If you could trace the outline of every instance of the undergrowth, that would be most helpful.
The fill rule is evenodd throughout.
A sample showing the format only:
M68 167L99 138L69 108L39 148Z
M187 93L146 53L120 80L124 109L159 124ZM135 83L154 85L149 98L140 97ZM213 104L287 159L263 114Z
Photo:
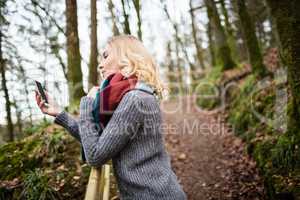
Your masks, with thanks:
M296 198L300 196L300 152L299 147L300 143L300 139L299 133L292 133L287 130L285 125L286 113L288 104L280 101L277 96L282 86L278 87L276 80L270 79L259 80L253 75L248 75L246 78L239 81L238 86L226 91L226 112L229 114L227 120L234 128L236 136L241 138L247 143L247 152L255 159L260 170L264 178L267 191L270 199L276 199L292 197ZM201 94L197 102L200 107L204 109L212 110L217 108L221 101L220 90L218 94L210 87L205 86L199 89L197 93L207 94L216 96L205 99ZM220 78L223 73L216 68L211 71L207 75L202 81L215 88L222 88Z

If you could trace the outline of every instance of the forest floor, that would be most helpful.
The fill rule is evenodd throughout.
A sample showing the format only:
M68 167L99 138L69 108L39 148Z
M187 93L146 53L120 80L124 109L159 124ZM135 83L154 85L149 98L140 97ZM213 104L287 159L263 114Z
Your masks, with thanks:
M242 140L236 137L232 133L232 128L225 123L224 114L220 113L214 114L197 110L196 104L192 101L190 97L179 97L174 100L169 100L161 103L161 108L163 115L163 129L166 148L170 155L172 168L176 174L180 183L187 195L189 200L259 200L265 199L263 181L259 174L255 163L247 154L245 145ZM0 180L0 199L13 199L14 191L18 194L22 190L20 182L24 181L18 174L12 175L17 170L28 173L29 169L37 167L42 169L41 177L37 176L37 180L44 180L43 177L49 178L49 187L54 188L60 195L64 199L83 199L89 175L89 167L80 161L79 151L80 149L78 143L60 127L56 125L46 123L46 124L32 130L34 134L17 143L8 144L2 148L2 155L0 147L0 168L2 165L2 170L6 169L9 164L15 167L11 169L9 167L5 173L11 174L12 181ZM112 172L111 175L111 191L110 198L116 200L118 195L117 186ZM34 157L41 161L36 163L36 166L26 165L26 163L30 163ZM30 193L36 190L30 187L23 190ZM26 178L27 182L33 180ZM29 149L25 147L33 146ZM17 158L18 162L14 162Z
M171 157L171 165L188 197L189 200L224 200L231 199L248 200L265 199L265 191L262 178L259 175L255 162L247 155L244 143L238 138L233 135L230 127L224 121L224 114L210 114L206 112L198 111L196 106L191 97L178 98L161 104L161 108L163 112L164 128L164 135L166 147Z

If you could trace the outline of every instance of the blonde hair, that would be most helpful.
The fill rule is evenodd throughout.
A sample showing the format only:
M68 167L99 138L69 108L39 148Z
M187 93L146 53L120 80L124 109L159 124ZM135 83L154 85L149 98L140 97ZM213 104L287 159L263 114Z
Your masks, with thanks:
M135 37L131 35L120 35L118 36L113 36L108 40L108 44L112 49L115 55L122 74L127 77L133 74L137 76L138 80L143 81L151 86L155 91L159 98L164 98L164 93L167 89L161 81L158 68L151 54L147 50L140 40Z

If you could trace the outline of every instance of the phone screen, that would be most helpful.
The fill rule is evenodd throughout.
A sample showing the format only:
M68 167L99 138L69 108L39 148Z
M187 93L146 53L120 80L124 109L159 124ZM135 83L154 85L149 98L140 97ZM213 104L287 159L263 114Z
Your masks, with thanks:
M41 83L39 81L35 81L37 88L42 98L45 102L46 103L48 103L48 101L43 88Z

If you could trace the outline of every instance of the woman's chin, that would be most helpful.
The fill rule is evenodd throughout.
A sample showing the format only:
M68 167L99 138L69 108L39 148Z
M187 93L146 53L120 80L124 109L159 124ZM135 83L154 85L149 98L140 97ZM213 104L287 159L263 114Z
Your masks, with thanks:
M111 74L109 73L105 73L104 75L104 79L105 79Z
M104 78L106 78L110 76L110 75L114 73L115 72L106 72L108 73L104 73Z
M101 77L102 79L106 79L108 76L108 74L106 73L101 73Z

